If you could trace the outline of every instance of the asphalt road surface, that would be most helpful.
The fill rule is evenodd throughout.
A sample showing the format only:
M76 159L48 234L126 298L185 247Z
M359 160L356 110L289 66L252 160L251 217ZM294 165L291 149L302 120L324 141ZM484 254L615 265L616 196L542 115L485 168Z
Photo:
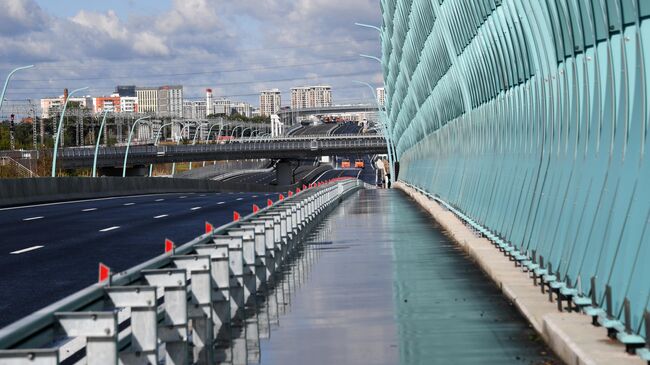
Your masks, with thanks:
M122 271L164 252L164 239L169 238L179 245L204 233L204 222L208 221L216 227L231 221L235 210L244 215L251 213L253 203L263 208L269 198L276 202L277 193L198 193L194 194L166 194L111 198L0 209L0 324L0 328L97 281L98 262L102 262L116 271Z

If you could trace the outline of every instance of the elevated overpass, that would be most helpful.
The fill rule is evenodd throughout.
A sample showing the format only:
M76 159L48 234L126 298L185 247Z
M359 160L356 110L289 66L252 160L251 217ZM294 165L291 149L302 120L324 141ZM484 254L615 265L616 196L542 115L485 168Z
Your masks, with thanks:
M141 166L165 163L265 158L270 159L290 159L349 154L381 154L386 153L386 140L373 134L372 136L338 136L292 137L260 140L244 138L221 144L177 145L143 146L131 146L128 158L128 166ZM60 167L71 169L92 167L94 155L94 148L66 148L59 151L57 162ZM105 147L99 149L97 167L122 167L126 147Z

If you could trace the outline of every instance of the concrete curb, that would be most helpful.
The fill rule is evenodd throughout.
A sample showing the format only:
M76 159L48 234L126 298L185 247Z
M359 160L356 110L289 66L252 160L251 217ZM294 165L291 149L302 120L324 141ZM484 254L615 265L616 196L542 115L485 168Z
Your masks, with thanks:
M451 212L417 191L399 182L394 185L412 198L438 222L449 235L490 278L495 282L502 292L519 310L556 354L569 365L609 365L613 364L628 365L643 365L647 364L637 356L627 354L623 345L607 337L604 329L591 325L591 319L585 315L558 311L556 303L548 301L548 297L540 292L539 287L534 286L528 274L517 268L485 238L476 237L467 226Z

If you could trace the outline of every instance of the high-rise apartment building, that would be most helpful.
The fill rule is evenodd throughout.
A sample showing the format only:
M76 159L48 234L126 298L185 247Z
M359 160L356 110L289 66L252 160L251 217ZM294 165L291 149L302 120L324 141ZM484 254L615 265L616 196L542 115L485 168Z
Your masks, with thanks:
M309 102L309 97L310 87L295 87L291 89L291 109L295 110L308 108Z
M139 107L139 111L143 113L158 113L158 93L159 89L156 87L140 87L136 89L136 95L138 99Z
M61 111L67 95L67 90L65 90L63 95L58 97L46 98L40 99L41 105L41 118L51 118L56 114ZM71 104L75 104L82 108L90 109L94 108L93 98L90 96L84 96L82 97L70 97L68 106L69 108Z
M183 102L183 114L184 118L193 119L205 119L207 115L207 105L206 101L193 101L187 100Z
M147 113L154 113L160 116L167 117L183 117L183 85L175 85L173 86L151 87L142 87L136 88L136 95L138 99L138 108L140 112Z
M300 109L311 108L330 107L332 104L331 86L315 86L295 87L291 89L291 109L295 110Z
M280 111L281 105L281 93L279 89L274 89L270 90L266 90L261 92L260 97L260 111L262 116L268 116L276 114Z

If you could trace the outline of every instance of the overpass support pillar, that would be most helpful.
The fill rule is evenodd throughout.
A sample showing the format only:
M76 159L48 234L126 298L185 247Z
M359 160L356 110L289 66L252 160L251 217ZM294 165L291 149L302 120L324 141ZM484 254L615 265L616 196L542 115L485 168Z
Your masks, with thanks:
M294 182L293 171L294 173L295 164L293 161L287 160L280 160L276 166L276 177L278 185L292 185Z

